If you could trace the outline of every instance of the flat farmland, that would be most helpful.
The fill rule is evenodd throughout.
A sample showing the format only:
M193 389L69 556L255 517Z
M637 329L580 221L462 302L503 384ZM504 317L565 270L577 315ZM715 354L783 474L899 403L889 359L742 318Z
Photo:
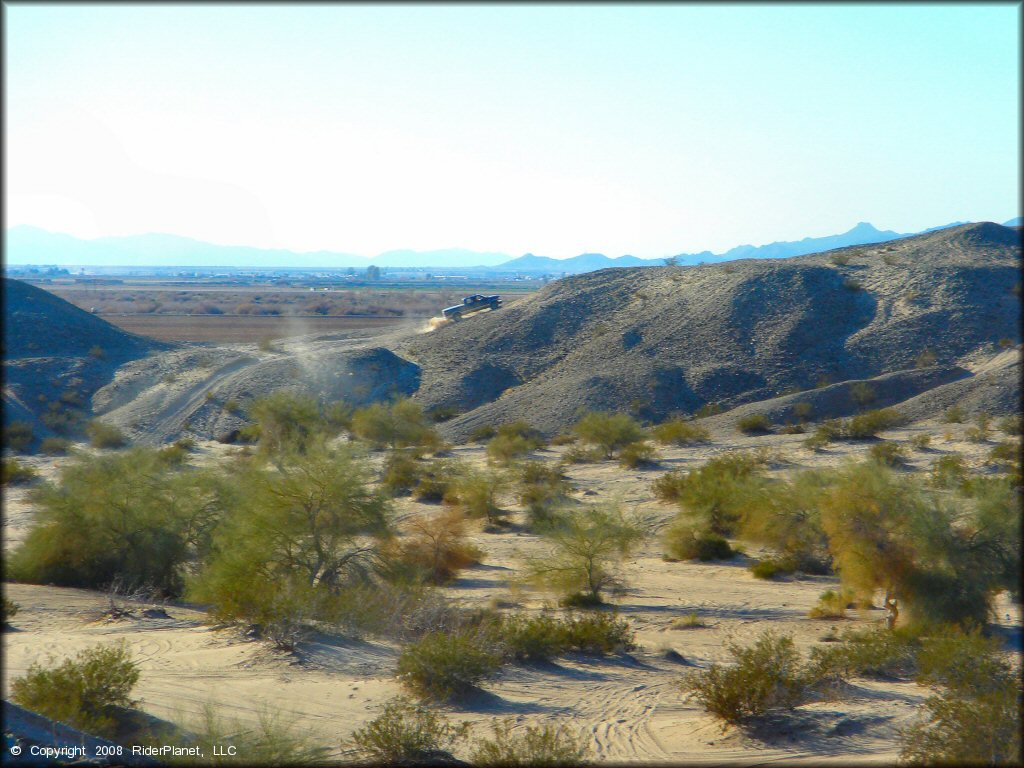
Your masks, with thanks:
M103 319L129 332L168 342L257 343L262 340L271 340L299 335L395 326L416 321L413 317L354 317L350 316L330 317L319 316L311 317L284 316L172 315L138 314L134 315L104 315Z

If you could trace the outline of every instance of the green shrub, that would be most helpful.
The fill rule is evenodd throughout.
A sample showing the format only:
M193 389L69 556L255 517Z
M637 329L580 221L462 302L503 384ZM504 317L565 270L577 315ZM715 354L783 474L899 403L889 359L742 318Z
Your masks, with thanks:
M830 261L837 266L845 266L849 264L852 258L849 254L843 253L836 253L830 256Z
M969 475L965 460L958 454L948 454L939 457L931 465L931 483L940 488L953 488L961 486Z
M390 452L385 459L381 484L383 489L391 496L398 496L408 494L420 481L423 476L422 465L414 456L407 452L396 450Z
M913 449L921 451L927 450L930 446L931 442L931 435L926 433L920 433L922 434L917 434L911 437L909 442Z
M55 456L60 455L66 455L69 451L71 446L71 442L64 438L52 437L42 439L40 446L40 452L45 455Z
M644 440L646 435L642 427L629 415L620 413L612 414L596 412L589 412L573 428L574 432L585 442L595 446L601 450L605 458L612 458L624 447Z
M958 406L952 406L944 411L943 421L946 423L964 423L966 416L964 410Z
M710 437L708 430L690 421L675 419L660 424L653 428L652 432L655 439L663 445L685 446L708 442Z
M793 572L793 568L785 561L774 558L765 558L755 562L750 567L750 571L755 578L766 580L772 580L781 575L789 575Z
M572 445L568 450L564 452L561 460L563 464L575 464L592 463L601 460L603 457L601 450L596 448L587 449L581 446L576 445Z
M501 665L501 656L483 643L482 638L478 633L465 630L450 633L431 632L404 647L398 659L397 671L401 682L418 694L440 701L445 701L463 696L472 690L481 682L494 676Z
M988 442L990 435L989 430L976 426L971 426L966 429L964 433L964 439L972 443L977 443L979 444Z
M655 462L656 451L650 443L644 442L637 442L626 446L621 449L619 455L619 462L622 467L627 468L637 468L645 466L652 466Z
M412 702L404 697L396 697L384 705L383 712L375 718L365 727L354 732L351 741L362 756L383 764L405 764L435 760L451 750L456 743L466 738L469 730L468 722L458 726L451 726L445 719L429 708Z
M30 482L37 478L38 474L34 467L12 458L3 458L0 467L0 484L5 485L12 485L25 484Z
M524 462L520 468L517 493L519 502L526 507L529 524L532 529L537 529L551 523L553 511L567 499L570 487L565 477L558 468L536 461Z
M497 435L497 429L492 425L486 424L475 428L471 432L469 438L471 442L480 443L485 443Z
M676 560L688 560L697 559L704 562L708 561L729 559L733 557L735 553L725 538L715 533L697 530L684 522L677 522L667 528L664 537L666 552L669 557Z
M729 723L737 724L779 710L791 709L805 702L808 697L807 685L801 667L801 658L791 638L766 632L751 647L743 648L733 643L727 646L735 662L732 666L726 667L715 664L705 670L693 673L682 681L682 687L710 713Z
M488 442L486 451L489 460L507 465L513 460L529 453L538 446L532 441L519 435L512 435L498 434Z
M871 446L869 450L869 455L872 460L888 467L897 467L906 464L906 450L897 443L889 441L884 441Z
M513 720L507 719L502 722L492 721L493 739L479 740L471 756L472 765L489 767L510 766L574 766L583 765L589 756L589 748L585 742L573 734L567 727L548 724L537 726L527 725L521 735L513 735Z
M922 643L916 633L905 629L890 630L877 628L864 630L850 630L842 634L842 642L826 647L815 647L812 651L808 668L810 677L816 680L841 679L852 677L863 677L885 679L906 678L916 673L918 666L918 654Z
M433 448L440 444L440 439L419 404L405 397L389 405L376 403L353 412L351 426L354 434L377 448L388 446L393 448L419 446Z
M3 427L3 446L15 451L22 452L31 445L34 439L34 432L31 424L23 421L13 421Z
M682 471L676 470L661 475L652 482L652 490L656 498L665 502L673 502L678 501L685 486L685 481L686 475Z
M241 405L238 401L233 399L229 399L222 405L222 409L229 414L235 414L239 413L241 409Z
M893 408L883 408L856 415L842 423L842 436L848 439L866 439L876 437L878 432L894 428L905 423L905 417Z
M508 484L507 476L492 470L478 470L471 468L464 468L451 485L445 495L445 502L458 506L470 518L485 518L489 524L496 525L503 521L505 512L497 505L497 496Z
M808 402L802 401L794 404L792 408L793 416L797 418L799 422L804 423L809 421L814 411L813 405Z
M1024 425L1024 416L1017 414L1016 415L1008 416L1002 419L998 423L998 428L1005 433L1009 435L1022 435L1022 425Z
M569 646L565 624L546 613L530 617L519 614L514 614L499 618L491 623L487 629L488 638L496 647L500 647L506 656L517 661L542 661L549 660L565 652Z
M737 429L744 434L750 435L759 434L765 434L771 431L771 420L766 414L758 413L754 413L741 417L737 422Z
M6 626L9 621L18 613L20 606L12 600L5 596L3 598L2 616L0 616L0 625Z
M83 457L63 467L56 483L45 483L34 491L33 501L37 511L37 522L8 560L10 577L32 583L101 588L117 580L130 589L145 587L164 594L177 595L181 590L184 569L195 547L199 546L211 521L211 497L199 475L175 473L157 451L137 448L125 453Z
M67 408L58 402L50 402L46 411L41 416L41 420L47 428L61 435L69 435L80 431L84 417L82 411L72 408Z
M685 516L699 528L724 536L731 535L751 497L759 493L764 483L756 473L757 461L749 455L737 453L729 453L714 457L699 468L688 473L678 483L678 501Z
M421 468L419 480L413 492L414 497L420 502L436 503L441 502L448 494L454 494L453 486L462 469L459 464L453 460L440 460L431 462L428 466Z
M37 713L88 732L107 737L113 736L117 726L117 709L130 707L133 703L129 696L139 677L138 667L132 660L126 642L118 645L98 646L81 651L72 659L66 660L58 666L47 669L38 664L31 664L25 675L12 681L11 697L14 702Z
M590 655L607 655L632 651L636 648L634 631L628 621L608 612L599 612L576 616L571 616L565 623L565 641L567 649Z
M850 602L849 597L841 591L837 591L830 589L823 592L820 596L817 604L811 608L808 614L809 618L822 619L840 619L845 618L846 605Z
M126 436L117 428L97 420L91 420L87 426L86 430L90 440L90 444L94 447L104 449L117 449L125 446L128 442Z
M1020 446L1014 442L1008 441L1002 441L994 446L990 451L987 459L988 463L1000 465L1013 465L1020 462Z

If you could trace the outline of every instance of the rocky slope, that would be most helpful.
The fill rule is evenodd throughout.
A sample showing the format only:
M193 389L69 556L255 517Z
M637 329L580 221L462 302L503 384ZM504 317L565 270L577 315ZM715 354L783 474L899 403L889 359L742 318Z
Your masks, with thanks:
M417 396L427 407L452 406L463 414L444 425L450 439L461 440L477 425L523 418L549 434L567 427L586 409L626 410L653 420L692 412L709 401L732 407L831 382L863 380L917 368L922 355L945 368L998 353L1000 344L1019 343L1021 233L996 223L964 225L901 240L775 261L745 261L697 267L614 269L566 278L513 305L408 340L399 350L422 368L422 383ZM900 389L900 400L949 381L910 375Z

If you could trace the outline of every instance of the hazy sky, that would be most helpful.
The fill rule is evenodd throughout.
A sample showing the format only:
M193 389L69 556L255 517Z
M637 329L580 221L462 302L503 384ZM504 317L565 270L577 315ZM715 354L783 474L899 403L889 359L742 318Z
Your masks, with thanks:
M393 248L457 248L566 257L588 251L649 257L836 233L866 219L880 228L911 231L956 220L1004 220L1019 215L1019 5L642 6L518 5L102 6L5 4L6 36L6 225L28 224L85 237L164 231L219 243L374 254Z

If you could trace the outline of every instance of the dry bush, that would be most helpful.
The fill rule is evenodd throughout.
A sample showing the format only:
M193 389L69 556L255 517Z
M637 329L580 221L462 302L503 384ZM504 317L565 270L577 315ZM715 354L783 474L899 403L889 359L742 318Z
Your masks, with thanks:
M88 423L86 430L88 437L89 435L91 445L96 448L113 449L124 447L128 442L126 436L117 428L111 425L106 424L97 420L93 420Z
M705 628L709 625L695 612L691 612L682 617L678 617L671 622L670 629L675 630L685 630Z
M704 562L708 561L730 559L736 554L725 538L712 532L702 531L683 521L678 520L665 529L664 540L666 554L670 559L679 560L689 560L696 559Z
M48 669L33 663L24 675L11 683L11 697L14 702L34 712L90 733L111 738L116 732L118 711L133 705L130 694L139 678L139 666L132 660L126 642L113 645L100 645L80 651L76 656Z
M930 446L931 442L931 435L926 433L913 435L910 439L910 444L914 450L923 451L927 450Z
M443 584L453 579L458 571L480 563L483 551L466 540L466 526L464 514L455 508L430 517L418 517L406 522L407 535L396 547L391 562L410 568L424 580L436 584Z
M777 576L791 575L795 569L793 564L789 561L769 557L758 560L748 567L754 577L763 580L774 580Z
M905 448L897 443L889 441L883 441L869 447L869 455L871 460L889 467L898 467L906 464L907 452Z
M849 264L852 258L849 254L843 253L836 253L830 256L830 261L837 266L845 266Z
M38 474L35 468L14 458L4 458L0 467L0 484L5 486L12 485L26 484L31 482L37 478Z
M673 471L664 473L654 480L652 484L652 491L657 499L666 502L673 502L678 501L685 483L686 474L678 469Z
M943 421L946 423L963 423L966 417L964 410L958 406L952 406L944 411Z
M352 735L351 740L360 755L382 764L405 764L436 761L450 755L450 751L459 742L466 738L470 727L468 723L453 726L431 709L402 697L397 697L385 703L382 713Z
M654 437L660 444L667 445L685 446L709 442L709 431L689 420L675 419L660 424L653 428L652 433Z
M830 589L823 592L819 598L818 603L809 610L808 617L818 619L841 619L845 618L846 607L851 601L850 596L845 593L841 590L837 591Z
M1008 435L1022 435L1022 425L1024 425L1024 417L1020 414L1005 417L999 421L998 428Z

